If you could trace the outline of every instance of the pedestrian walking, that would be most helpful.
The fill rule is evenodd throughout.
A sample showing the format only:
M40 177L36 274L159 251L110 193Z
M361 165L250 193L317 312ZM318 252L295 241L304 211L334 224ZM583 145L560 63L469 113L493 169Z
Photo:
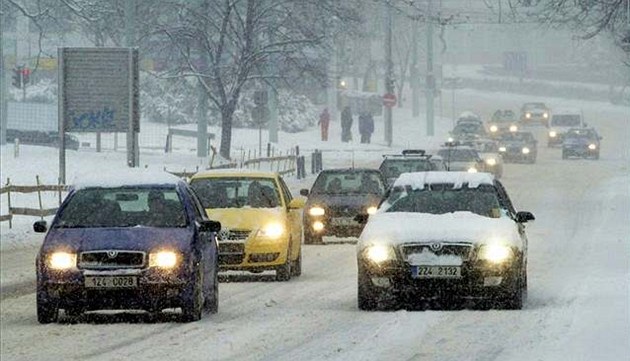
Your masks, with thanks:
M372 114L368 112L362 112L359 117L359 130L361 137L361 143L371 143L371 135L374 130L374 120Z
M343 109L341 115L341 123L342 131L341 138L342 142L348 142L352 140L352 135L351 130L353 121L351 108L346 105Z
M328 108L325 108L321 114L318 123L319 126L320 124L321 136L321 140L324 141L328 141L328 132L330 120L330 113L328 112Z

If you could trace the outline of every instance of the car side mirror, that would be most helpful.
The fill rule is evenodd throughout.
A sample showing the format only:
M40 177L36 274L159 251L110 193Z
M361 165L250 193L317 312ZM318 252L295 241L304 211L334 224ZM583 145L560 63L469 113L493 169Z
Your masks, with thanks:
M355 216L354 220L359 223L362 224L366 224L369 217L370 216L366 213L362 213L364 214L359 214Z
M221 223L217 221L209 220L205 220L207 221L201 221L199 226L199 230L202 232L213 232L218 233L221 229Z
M306 201L303 199L297 198L295 198L291 200L291 201L288 205L289 210L294 209L300 209L304 208Z
M301 189L300 191L300 195L306 197L308 197L309 193L309 190L307 189Z
M34 232L39 233L45 233L47 230L47 222L44 220L39 220L41 221L37 221L33 224L33 228Z
M531 221L535 220L535 218L533 214L531 212L521 211L516 214L516 222L521 223L528 223L526 222Z

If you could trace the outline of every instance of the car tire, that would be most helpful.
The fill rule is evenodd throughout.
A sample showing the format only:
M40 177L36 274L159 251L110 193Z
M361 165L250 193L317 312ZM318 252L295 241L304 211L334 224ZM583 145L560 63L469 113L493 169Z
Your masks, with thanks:
M291 274L293 277L297 277L301 276L302 270L302 253L300 248L300 250L297 258L293 263L293 264L291 268Z
M205 301L205 308L207 312L211 314L215 314L218 312L219 304L219 279L218 275L219 271L217 266L214 273L214 281L212 290L212 294L207 297Z
M36 302L37 306L37 319L40 324L48 324L58 321L59 309L56 303L49 300L47 300L47 294L42 290L37 290L37 298Z
M182 308L182 318L183 322L194 322L201 319L204 307L203 282L203 273L201 270L201 265L197 264L195 269L193 282L189 285L189 289L185 291L185 295L187 298L182 301L181 310Z
M306 231L304 234L304 244L313 245L323 244L323 237L320 235L316 235Z
M520 272L513 284L508 291L503 303L503 308L510 310L518 310L522 309L526 298L527 292L527 285L526 274Z
M276 281L281 282L286 282L290 280L291 278L292 272L291 268L292 262L290 259L290 255L291 245L290 243L287 249L287 255L285 263L277 268L276 269Z

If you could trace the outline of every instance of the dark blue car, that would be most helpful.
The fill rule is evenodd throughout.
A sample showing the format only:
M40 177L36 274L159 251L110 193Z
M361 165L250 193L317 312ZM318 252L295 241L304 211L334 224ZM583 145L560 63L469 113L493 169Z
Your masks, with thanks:
M37 285L37 316L40 323L56 322L60 308L70 317L77 316L86 311L108 309L139 309L158 314L165 308L181 308L183 321L198 321L204 312L215 313L218 309L218 265L216 232L220 230L220 223L209 220L195 194L183 180L164 172L129 171L127 175L109 179L102 176L76 183L60 207L48 230L45 220L34 223L35 232L47 232L36 261Z
M600 151L600 140L603 138L592 128L573 128L568 130L564 137L562 148L562 159L567 159L570 157L591 158L596 160L599 159Z

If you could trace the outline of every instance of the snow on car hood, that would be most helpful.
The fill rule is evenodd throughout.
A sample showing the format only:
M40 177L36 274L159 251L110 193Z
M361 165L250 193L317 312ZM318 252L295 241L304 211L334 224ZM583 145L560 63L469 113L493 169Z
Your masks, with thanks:
M370 216L368 221L359 239L358 251L372 244L381 244L398 245L408 243L420 243L438 241L470 242L477 245L498 242L521 248L520 239L515 222L506 216L499 218L491 218L482 216L469 212L456 212L437 215L433 214L402 212L380 212Z

